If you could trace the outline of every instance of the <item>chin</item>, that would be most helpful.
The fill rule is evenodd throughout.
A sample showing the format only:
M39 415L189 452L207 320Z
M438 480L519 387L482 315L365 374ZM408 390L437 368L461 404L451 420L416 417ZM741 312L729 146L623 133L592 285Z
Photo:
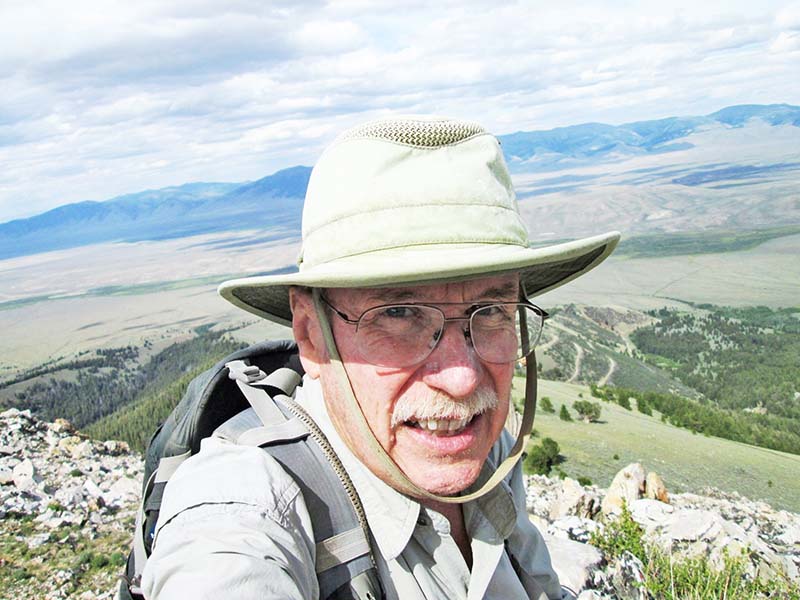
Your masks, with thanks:
M442 496L451 496L456 495L470 487L477 479L480 474L482 463L476 466L458 467L452 465L443 467L427 473L420 477L411 477L412 481L420 487L430 493Z

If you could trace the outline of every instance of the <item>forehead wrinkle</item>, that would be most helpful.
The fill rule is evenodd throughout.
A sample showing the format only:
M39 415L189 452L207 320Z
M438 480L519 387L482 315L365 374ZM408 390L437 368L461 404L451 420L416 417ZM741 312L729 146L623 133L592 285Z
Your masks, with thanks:
M383 289L376 289L374 294L369 294L368 299L386 302L424 301L435 302L434 295L424 293L429 290L420 291L420 288L387 288ZM470 302L474 300L490 300L494 299L503 300L511 299L512 301L516 301L519 289L519 285L517 281L510 281L502 284L492 285L480 290L477 294L467 294L468 298L465 298L464 302Z
M390 288L386 289L376 289L373 293L368 296L368 299L386 303L397 302L411 301L418 298L418 293L411 289L395 288Z
M514 301L517 299L519 287L517 281L511 282L498 286L493 286L483 290L479 296L483 298L492 299L497 299L506 300L510 298Z
M452 286L458 286L459 291L457 295L461 297L461 303L494 300L506 302L518 300L519 290L519 280L515 279L504 283L487 283L485 288L473 287L466 287L464 283L427 286L421 286L374 288L360 288L355 296L350 298L360 305L373 306L387 304L413 303L448 304L441 296L449 296ZM477 293L473 293L468 290L477 288ZM347 289L340 290L347 295ZM329 290L336 294L339 290Z

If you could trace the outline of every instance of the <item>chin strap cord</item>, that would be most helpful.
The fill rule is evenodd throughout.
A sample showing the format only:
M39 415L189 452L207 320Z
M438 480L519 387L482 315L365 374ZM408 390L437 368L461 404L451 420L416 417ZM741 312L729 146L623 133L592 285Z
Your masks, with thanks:
M320 299L320 290L312 287L312 292L315 308L325 341L330 361L337 375L338 384L347 409L354 415L359 437L366 442L369 449L378 459L389 478L389 484L402 493L416 498L451 504L461 504L480 498L499 484L509 473L521 457L532 429L535 414L537 390L537 381L535 353L531 353L526 359L526 378L525 401L521 426L514 445L508 457L500 464L492 475L477 491L461 496L442 496L430 493L413 483L388 455L373 434L356 399L349 377L339 355L323 303ZM513 404L508 410L514 410Z

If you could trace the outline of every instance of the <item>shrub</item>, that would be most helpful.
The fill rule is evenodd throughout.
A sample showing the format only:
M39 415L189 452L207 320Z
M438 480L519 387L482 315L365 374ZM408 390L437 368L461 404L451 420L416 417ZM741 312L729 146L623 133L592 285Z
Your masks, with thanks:
M552 404L551 399L547 396L543 396L540 400L539 405L542 411L549 413L555 413L555 410Z
M557 443L551 438L543 438L541 444L531 447L523 465L526 472L533 474L549 475L553 465L557 463L559 456L560 449Z
M590 537L590 543L603 552L607 559L618 559L625 551L629 552L644 562L646 558L645 546L642 537L644 532L640 525L633 519L627 505L623 504L621 514L616 519L608 521L601 532L593 531Z
M583 486L591 486L593 482L592 481L591 479L585 476L579 476L577 479L578 483Z
M573 407L584 421L589 422L595 422L599 420L601 413L601 407L599 403L582 400L578 400L573 405Z
M565 404L564 406L562 403L561 408L559 415L559 418L563 421L571 421L573 420Z
M652 409L645 399L637 399L637 410L641 413L652 417Z
M93 554L90 562L92 569L100 569L108 565L110 561L106 555L102 554Z
M716 571L706 558L676 558L657 546L646 544L643 540L643 531L640 525L634 521L627 506L623 505L621 516L607 522L602 532L592 532L589 542L603 552L607 560L617 560L624 552L629 552L641 560L644 567L644 585L649 597L667 600L742 598L742 599L775 598L790 600L800 600L800 590L792 586L785 576L778 575L766 581L749 577L747 573L747 550L735 556L724 555L722 568Z
M115 552L111 554L109 560L110 564L117 567L125 566L127 559L121 552Z

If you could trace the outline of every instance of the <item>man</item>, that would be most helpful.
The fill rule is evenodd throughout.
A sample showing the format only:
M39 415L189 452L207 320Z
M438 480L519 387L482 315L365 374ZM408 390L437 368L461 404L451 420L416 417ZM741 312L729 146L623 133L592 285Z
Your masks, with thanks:
M306 376L295 396L327 436L353 482L366 513L383 593L388 598L562 598L562 591L541 537L527 517L519 458L532 423L536 377L533 350L547 314L527 299L562 284L595 267L610 254L620 237L615 233L545 248L531 249L498 141L477 124L446 119L406 118L372 122L344 133L323 153L310 178L303 214L303 244L298 273L241 279L224 283L219 293L239 307L274 321L291 324ZM311 515L295 481L264 451L211 438L171 479L165 491L152 557L145 570L143 585L147 598L317 598ZM514 367L527 357L526 415L516 441L503 429L508 419Z

